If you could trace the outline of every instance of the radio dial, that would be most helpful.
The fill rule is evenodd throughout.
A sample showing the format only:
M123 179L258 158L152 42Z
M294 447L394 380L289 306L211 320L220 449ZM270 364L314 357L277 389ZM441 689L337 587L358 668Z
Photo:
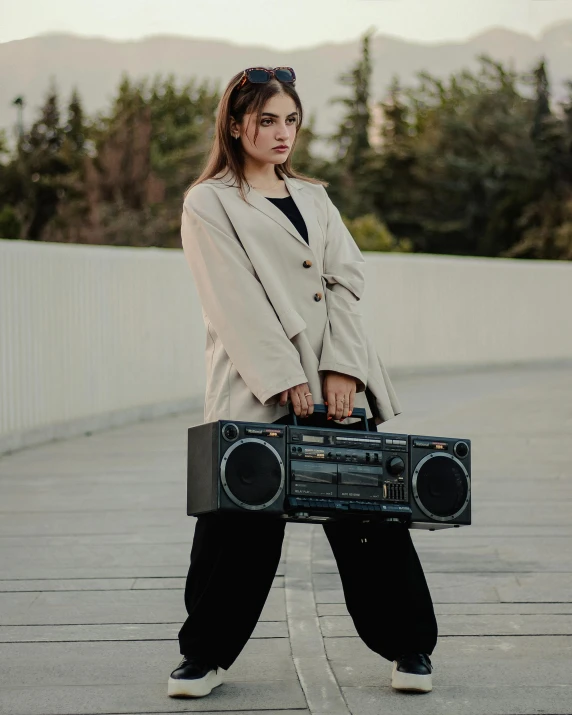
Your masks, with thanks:
M401 457L394 457L387 461L387 469L390 474L394 476L398 476L402 474L405 469L405 463Z
M232 441L238 438L239 432L238 427L232 423L227 423L223 428L223 437L228 441Z
M467 443L463 441L457 441L454 446L454 452L457 457L462 458L466 458L469 453L469 447Z

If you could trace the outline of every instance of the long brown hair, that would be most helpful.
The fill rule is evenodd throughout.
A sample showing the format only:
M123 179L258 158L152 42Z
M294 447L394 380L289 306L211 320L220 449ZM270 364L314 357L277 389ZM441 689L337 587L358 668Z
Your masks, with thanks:
M328 183L300 174L292 169L291 158L302 123L303 115L301 100L293 84L280 82L274 79L264 83L252 83L247 80L239 90L238 85L243 75L242 71L232 77L219 102L216 112L215 133L213 143L205 167L199 176L185 191L185 197L192 187L224 172L225 177L229 172L237 179L240 196L246 201L244 188L247 181L244 172L244 152L241 141L232 138L230 132L230 121L233 117L240 125L245 114L256 113L255 142L258 135L262 112L268 100L275 95L282 93L286 94L294 100L298 114L297 133L290 153L284 162L275 166L275 171L278 178L285 176L323 185Z

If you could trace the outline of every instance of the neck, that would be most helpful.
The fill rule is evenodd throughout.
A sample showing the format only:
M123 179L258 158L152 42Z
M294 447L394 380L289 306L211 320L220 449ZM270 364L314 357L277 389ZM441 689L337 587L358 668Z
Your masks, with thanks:
M273 164L254 165L253 163L247 163L244 168L244 172L247 182L254 187L266 187L271 188L280 185L280 180L275 170L275 165Z

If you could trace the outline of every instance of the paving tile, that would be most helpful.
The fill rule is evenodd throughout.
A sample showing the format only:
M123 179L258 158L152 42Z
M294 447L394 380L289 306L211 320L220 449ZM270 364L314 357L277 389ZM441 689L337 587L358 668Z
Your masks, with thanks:
M465 637L441 638L432 657L435 668L433 681L441 687L457 687L465 682L477 684L485 688L518 688L530 685L568 688L568 694L572 694L572 681L570 665L572 661L572 640L565 636L504 636L500 637ZM327 654L340 686L361 687L377 687L381 677L387 678L392 665L366 647L359 638L324 638Z
M176 640L181 626L180 621L175 623L139 624L66 625L32 626L0 626L0 643L45 642L102 641L124 641ZM288 627L286 621L259 621L251 638L289 638Z
M182 622L186 617L182 590L132 590L130 591L72 592L58 592L34 594L22 593L0 593L0 625L53 625L60 624L147 623ZM278 621L286 620L283 588L272 588L261 616L261 620Z
M540 713L549 713L553 715L569 715L572 696L569 686L501 686L488 687L481 682L472 685L465 677L457 686L434 685L434 689L431 693L418 695L397 692L391 689L388 676L379 687L361 688L343 687L342 691L352 713L362 715L409 715L413 712L444 715L526 715L536 715Z
M40 688L11 686L0 690L0 712L12 715L105 715L109 713L131 715L188 712L205 713L222 712L258 715L262 713L308 713L305 698L298 683L280 680L270 681L265 678L258 682L226 682L209 695L208 704L202 699L173 699L167 697L167 674L162 673L150 682L93 685L89 684L80 686L64 685L59 686L45 685ZM167 669L176 664L170 663Z
M541 602L525 603L439 603L435 604L435 614L440 615L458 615L462 616L481 615L539 615L543 614L566 615L572 614L572 602L566 603L547 603ZM331 604L326 603L317 605L318 616L349 616L345 603Z
M483 602L495 602L501 600L497 590L499 586L504 585L516 587L518 584L513 574L457 574L427 573L426 575L434 603ZM315 588L316 603L344 603L342 588L331 588ZM319 574L320 577L329 576L326 574ZM334 584L333 578L330 584Z
M59 643L13 644L4 646L11 657L4 660L0 681L0 711L16 715L83 715L89 713L121 713L205 711L205 701L173 700L166 697L166 684L169 673L180 658L176 644L161 642L123 642L113 644L112 651L106 643ZM212 693L208 701L208 709L226 711L307 708L290 655L287 639L250 640L241 657L225 676L225 684ZM43 667L37 670L32 684L27 676L30 659L41 660Z
M5 510L3 503L0 507L0 536L20 536L24 537L35 536L73 536L98 535L119 536L130 534L159 534L166 538L181 531L185 533L188 524L189 544L192 540L195 519L185 516L179 508L161 509L157 507L145 510L134 508L101 510L95 511L84 507L73 511L67 510L60 504L60 509L48 512L36 511L22 511L15 513Z
M438 615L439 637L450 636L485 636L508 635L522 636L531 635L563 635L572 636L572 619L569 613L562 614L540 614L472 615L456 614ZM324 637L332 637L345 636L356 637L357 633L350 616L322 616L319 621Z
M137 579L131 578L99 579L97 578L71 578L69 579L47 579L35 580L31 579L9 580L0 580L0 593L13 592L33 592L37 593L55 591L98 591L121 590L129 590L135 587Z

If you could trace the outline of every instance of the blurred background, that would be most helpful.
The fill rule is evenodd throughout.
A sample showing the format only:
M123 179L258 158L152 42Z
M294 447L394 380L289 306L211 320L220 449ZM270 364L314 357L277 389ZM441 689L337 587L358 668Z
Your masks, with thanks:
M330 181L329 190L362 250L570 260L572 256L572 2L568 0L347 0L333 4L322 0L276 2L213 0L207 4L130 0L89 3L24 1L0 11L0 236L7 239L178 248L182 193L199 172L212 136L214 113L221 91L232 74L252 64L294 66L306 115L293 162L300 171Z

